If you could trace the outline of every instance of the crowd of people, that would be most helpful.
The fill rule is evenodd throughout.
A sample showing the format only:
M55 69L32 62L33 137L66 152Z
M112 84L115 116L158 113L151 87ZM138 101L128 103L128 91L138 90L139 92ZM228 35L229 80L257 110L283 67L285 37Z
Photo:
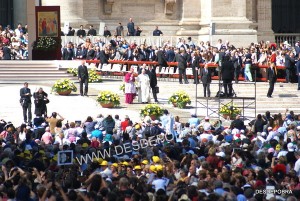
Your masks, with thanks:
M11 29L11 28L10 24L5 27L3 27L0 23L0 60L21 60L28 59L28 29L26 24L23 28L22 24L18 24L16 29L15 30Z
M283 200L296 201L300 196L300 151L299 147L300 131L300 116L288 111L283 114L271 114L267 111L264 115L258 114L256 119L246 125L239 115L232 121L230 126L225 127L220 120L201 119L194 115L186 122L164 110L163 116L154 121L147 116L136 122L131 121L129 114L121 118L118 114L104 116L100 114L96 118L88 117L82 122L69 122L63 118L61 114L54 112L49 116L38 111L32 122L15 127L11 122L0 121L0 160L1 164L0 179L0 200L7 200L106 200L111 201L120 200L148 200L155 201L179 200L183 201L210 200L237 200L241 201L252 200ZM21 95L30 97L31 92L26 85L20 91Z

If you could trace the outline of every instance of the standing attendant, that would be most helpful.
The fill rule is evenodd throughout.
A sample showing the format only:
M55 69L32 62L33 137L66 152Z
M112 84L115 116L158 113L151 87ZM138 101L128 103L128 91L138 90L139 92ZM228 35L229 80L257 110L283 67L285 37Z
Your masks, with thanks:
M230 58L227 54L226 56L224 56L221 70L221 74L223 82L225 96L228 97L232 97L233 93L231 92L233 91L232 84L233 79L234 75L234 66L232 62L231 63Z
M27 123L27 119L30 123L32 119L31 104L31 95L32 97L31 91L28 87L28 83L26 81L24 84L24 87L20 89L21 104L23 111L23 118L25 123ZM28 111L28 115L27 117L27 113Z
M87 66L85 64L85 60L82 60L81 64L78 68L78 77L80 84L80 95L83 96L83 95L88 96L88 73ZM84 95L83 92L83 83L85 86L84 91Z
M143 104L150 102L150 79L148 75L147 73L146 75L146 71L147 70L143 69L141 74L138 76L138 80L141 92L141 99L142 103L145 103Z
M135 34L134 23L132 19L133 18L130 18L128 23L127 26L128 31L127 35L130 36L134 36Z
M187 61L185 57L184 50L181 50L181 53L176 54L174 60L174 62L178 62L179 76L179 83L182 84L183 84L182 81L182 77L184 78L185 84L188 84L189 83L187 79L186 72L187 65Z
M194 51L191 55L192 60L191 61L191 65L193 72L194 79L194 83L192 84L199 84L198 72L199 66L199 57L197 53L195 52Z
M268 98L272 98L272 95L274 88L275 83L277 79L277 70L275 64L276 63L271 63L271 64L267 71L267 78L269 83L269 87L267 95Z
M132 104L136 94L135 80L134 75L134 69L132 66L130 69L130 72L127 73L125 77L125 103L130 104Z
M162 36L163 35L162 31L158 29L158 26L156 26L154 31L153 32L153 36Z
M157 101L158 103L157 94L156 88L157 86L157 79L155 69L153 66L150 72L150 86L152 90L153 97L156 103Z
M210 91L211 75L211 73L208 67L208 64L205 64L204 68L202 70L200 75L201 79L201 80L203 84L204 97L206 97L206 93L207 94L209 98L211 93Z

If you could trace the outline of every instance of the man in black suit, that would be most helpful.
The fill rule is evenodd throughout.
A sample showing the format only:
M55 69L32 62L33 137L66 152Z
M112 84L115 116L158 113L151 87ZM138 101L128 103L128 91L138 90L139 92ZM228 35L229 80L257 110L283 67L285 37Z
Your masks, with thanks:
M63 49L63 56L62 54L63 60L71 60L75 57L74 54L74 50L72 48L72 44L70 43L68 43L66 48Z
M11 50L8 46L4 46L3 49L3 60L11 60Z
M183 84L182 81L182 77L184 78L185 84L188 84L189 83L187 79L186 73L187 63L185 56L185 52L184 50L180 50L181 52L175 55L174 62L178 62L178 66L177 66L179 70L179 83L182 84Z
M232 82L234 75L234 67L233 63L230 60L230 56L228 55L226 55L222 60L221 74L223 82L224 91L225 95L225 97L230 97L234 94L232 92L233 90L232 86Z
M211 71L209 69L207 64L206 63L203 69L202 69L200 74L201 78L201 80L203 84L204 97L206 97L206 93L209 98L211 94L210 90L211 76Z
M285 65L284 63L285 67L286 77L285 76L286 80L286 83L290 83L291 81L291 72L293 71L293 67L295 64L294 54L292 52L288 52L286 53L285 54Z
M197 84L195 83L199 84L198 72L199 66L199 57L196 52L193 52L191 55L191 65L193 72L194 79L194 83L192 84Z
M242 62L242 54L236 51L232 53L232 61L234 65L234 77L235 83L238 83L238 80L241 68Z
M32 118L31 105L31 95L32 97L31 91L28 87L28 83L26 81L24 84L24 87L20 89L20 101L23 111L23 115L24 121L26 124L28 119L28 122L31 122ZM27 115L28 112L28 117Z
M75 34L75 30L71 27L69 27L69 32L68 30L67 36L74 36Z
M86 32L83 28L83 25L80 25L80 28L77 32L77 37L78 35L81 39L82 38L86 36Z
M158 62L159 69L159 73L160 72L162 67L166 67L168 66L164 52L162 50L158 50L157 52L156 50L156 60L154 60Z
M89 30L87 35L90 36L96 36L97 35L96 31L93 27L93 25L90 25Z
M276 67L274 63L271 63L270 67L267 70L267 79L269 83L269 87L267 95L268 98L272 98L272 95L274 88L275 83L277 79L277 72Z
M151 67L150 76L150 86L152 90L153 97L156 103L157 102L158 102L157 98L157 94L155 89L156 89L157 84L157 80L155 68L153 67Z
M78 77L80 84L80 95L83 96L83 95L88 96L87 94L88 92L88 73L87 66L85 64L85 60L83 60L82 59L81 64L78 68ZM83 84L85 85L84 94L83 93Z

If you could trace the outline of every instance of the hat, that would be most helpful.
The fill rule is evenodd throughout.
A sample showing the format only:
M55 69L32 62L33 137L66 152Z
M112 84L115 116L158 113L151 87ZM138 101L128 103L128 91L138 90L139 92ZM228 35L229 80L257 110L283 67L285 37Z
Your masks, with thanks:
M129 163L125 161L121 164L124 166L129 166Z
M225 153L223 152L220 152L216 153L216 157L217 156L224 158L225 158Z
M274 153L275 149L274 151L274 147L273 149L272 147L268 149L268 153Z
M239 138L235 140L236 143L240 143L241 142L241 138L240 140Z
M152 164L149 168L152 172L156 172L156 167L153 165Z
M156 171L162 171L163 170L163 166L161 165L156 165L155 168L156 166Z
M292 143L288 143L287 147L289 152L294 152L295 151L294 146L294 144Z
M100 165L101 165L101 164L103 160L102 158L98 158L97 161Z
M205 120L209 120L209 117L207 116L206 115Z
M225 141L229 143L232 142L233 138L233 136L231 135L226 135L225 137Z
M160 160L161 159L157 156L153 156L152 159L154 163L158 163Z
M264 136L262 137L266 136L266 132L261 132L261 136Z
M298 126L296 127L297 131L300 131L300 126Z
M184 194L177 200L180 201L190 201L189 197L185 194Z
M82 146L82 148L87 148L88 146L88 144L87 143L83 143Z
M125 119L129 119L129 116L127 115L125 115Z
M148 160L144 160L140 163L146 165L149 163Z
M276 147L276 151L280 151L281 147L280 144L277 144Z
M116 163L112 163L112 166L117 168L118 166L118 164Z
M108 164L109 163L105 160L104 159L100 165L103 166L107 166Z
M159 122L160 121L157 120L153 121L154 124L158 124Z
M138 165L133 168L136 170L141 170L142 169L140 165Z
M246 169L246 170L243 171L242 175L245 176L249 175L250 171Z
M245 143L246 144L243 144L242 148L245 149L247 149L249 145Z
M186 153L193 154L191 155L195 154L193 150L190 150Z
M136 130L139 130L140 129L140 125L138 124L136 124L135 127Z
M272 127L268 127L267 129L268 131L272 130Z

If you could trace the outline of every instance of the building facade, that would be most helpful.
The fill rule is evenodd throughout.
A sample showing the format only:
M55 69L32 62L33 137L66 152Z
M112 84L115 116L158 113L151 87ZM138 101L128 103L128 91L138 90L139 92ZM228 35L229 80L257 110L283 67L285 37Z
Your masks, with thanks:
M275 38L272 29L272 11L271 13L272 0L150 0L87 0L43 0L42 5L61 5L61 16L62 26L66 21L71 26L77 28L82 24L87 28L91 23L99 31L100 22L105 23L109 30L114 31L120 21L127 32L126 26L130 17L132 17L135 24L143 29L142 35L151 35L156 25L166 35L191 36L199 40L215 42L220 38L224 40L228 40L236 44L244 45L261 40L271 40Z
M251 42L256 42L262 40L276 41L275 40L283 41L287 39L292 43L297 39L296 35L298 34L297 23L300 17L297 13L300 8L300 0L294 0L285 1L279 0L149 0L62 0L32 0L37 5L50 6L59 5L61 8L61 23L62 27L67 24L77 30L81 24L86 29L92 24L100 36L102 34L104 24L113 33L120 21L123 24L126 34L127 30L126 26L129 18L133 18L135 26L139 26L143 29L142 36L150 36L157 25L165 36L190 36L200 41L210 41L214 44L219 39L227 40L238 45L247 45ZM0 21L4 25L13 21L15 25L19 22L26 24L26 5L23 1L32 1L30 0L1 0L6 3L0 4L0 10L4 10L9 7L12 11L0 14ZM278 33L288 34L290 38L286 38L285 35L277 37ZM13 13L13 17L6 16Z

